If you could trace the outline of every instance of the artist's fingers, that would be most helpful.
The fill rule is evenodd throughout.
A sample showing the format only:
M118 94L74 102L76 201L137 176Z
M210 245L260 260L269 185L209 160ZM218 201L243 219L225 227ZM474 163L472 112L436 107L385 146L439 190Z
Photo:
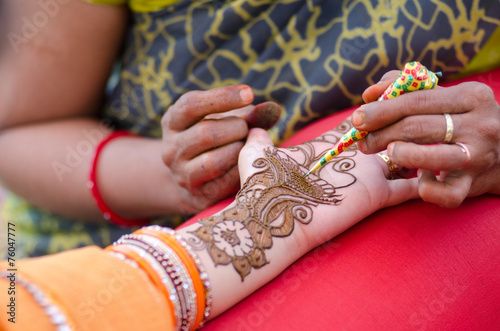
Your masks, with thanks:
M205 183L198 189L190 193L186 200L180 208L185 213L197 213L204 210L208 207L221 200L238 191L240 184L238 167L234 166L221 176L216 178L213 180Z
M209 151L198 156L186 163L182 172L177 175L179 183L182 187L189 189L200 186L205 182L207 182L224 175L229 170L237 165L239 153L243 147L243 142L237 141Z
M396 80L400 73L401 72L397 70L393 70L384 74L378 83L374 84L369 87L363 92L362 97L365 103L376 101L385 90Z
M222 175L209 182L203 184L202 191L205 197L209 198L210 201L209 206L233 193L237 192L240 186L239 174L238 167L235 165Z
M419 197L418 188L418 178L411 178L407 179L388 180L389 190L389 196L385 207L397 205L412 199L415 199Z
M437 115L418 115L406 117L399 121L385 128L371 132L364 140L358 143L358 148L364 153L374 153L386 149L389 143L393 141L404 141L425 144L441 143L445 139L447 125L445 116L441 114ZM465 133L469 131L469 123L465 123L465 128L462 130L463 120L468 118L455 115L453 116L455 138L462 136L464 135L459 133Z
M244 119L248 124L248 128L261 128L267 130L274 126L279 119L281 114L281 107L277 103L273 102L264 102L254 106L250 105L242 108L232 110L227 112L210 114L205 118L210 119L221 119L227 117L238 117Z
M164 137L166 144L164 144L164 159L167 159L166 164L169 165L168 160L191 159L200 154L218 147L231 143L245 139L248 132L247 123L242 119L235 117L229 117L218 120L203 120L186 130L182 132Z
M455 144L422 145L404 142L394 142L389 144L387 152L390 158L399 165L407 168L414 169L442 170L444 171L460 169L466 164L468 158L461 147ZM468 146L471 155L475 154L475 150L473 146Z
M261 128L267 130L273 127L279 119L281 114L281 107L274 102L265 102L255 106L251 111L246 114L243 118L247 121L249 128Z
M254 97L253 91L248 85L236 85L216 88L211 90L203 91L193 91L186 93L179 98L180 99L168 109L162 120L162 125L165 130L181 131L189 127L208 115L214 113L225 112L234 109L240 108L248 105L253 101Z
M485 94L482 90L486 88L481 84L470 82L447 88L442 88L430 90L422 90L402 95L398 97L380 102L373 102L363 105L354 112L352 116L353 125L359 130L370 131L378 130L391 124L407 116L422 114L464 113L474 108L480 101L481 96Z
M433 171L420 169L419 172L419 196L425 201L437 204L443 207L450 208L454 208L459 206L467 196L471 186L472 180L471 176L463 172L456 172L448 174L443 181L439 181L435 176Z

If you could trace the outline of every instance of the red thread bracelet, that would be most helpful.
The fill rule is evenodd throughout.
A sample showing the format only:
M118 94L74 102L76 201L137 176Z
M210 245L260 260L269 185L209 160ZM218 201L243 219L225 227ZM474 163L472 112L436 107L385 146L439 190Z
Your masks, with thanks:
M126 219L113 212L104 201L98 189L97 182L97 175L96 177L98 159L102 150L105 146L108 143L113 139L125 136L135 136L131 133L126 131L115 131L99 143L96 148L93 156L91 160L91 166L88 185L95 202L102 213L105 219L117 225L124 227L129 227L142 226L148 224L149 220L145 219L131 220Z

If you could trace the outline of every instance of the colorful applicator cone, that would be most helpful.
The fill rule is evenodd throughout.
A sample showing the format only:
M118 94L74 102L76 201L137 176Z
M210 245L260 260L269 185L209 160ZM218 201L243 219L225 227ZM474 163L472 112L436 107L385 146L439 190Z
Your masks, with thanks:
M438 82L437 76L441 76L441 72L434 73L418 62L414 61L406 64L396 80L384 92L377 101L381 101L391 99L403 94L419 90L432 89L436 87ZM310 171L306 173L305 178L324 165L334 157L337 156L353 144L367 136L368 132L358 130L353 127L338 141L332 149L328 151L325 155Z

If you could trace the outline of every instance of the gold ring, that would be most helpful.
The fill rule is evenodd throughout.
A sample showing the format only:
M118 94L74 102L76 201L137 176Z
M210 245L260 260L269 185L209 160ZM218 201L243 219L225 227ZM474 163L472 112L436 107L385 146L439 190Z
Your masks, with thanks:
M390 173L393 174L398 174L399 172L399 166L393 161L384 153L382 152L377 153L377 155L383 159L385 161L389 168ZM392 174L390 178L392 179Z
M444 114L446 121L446 132L444 140L441 142L447 144L451 142L453 136L454 128L453 122L450 114L446 113L444 113Z
M465 154L467 159L466 160L463 166L460 168L458 169L462 169L466 167L470 161L471 159L471 155L469 150L465 144L458 142L455 144L458 145L462 148L462 150Z

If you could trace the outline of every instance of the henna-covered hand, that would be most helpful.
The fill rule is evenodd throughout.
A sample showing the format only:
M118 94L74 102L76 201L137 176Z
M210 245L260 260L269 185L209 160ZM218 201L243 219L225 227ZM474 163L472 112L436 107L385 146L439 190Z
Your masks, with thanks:
M187 240L198 249L207 251L216 265L232 265L243 280L253 269L262 268L270 262L266 253L271 249L275 239L296 235L304 239L302 249L308 250L330 239L373 212L384 207L397 204L417 196L415 179L390 181L385 178L389 176L387 165L380 157L359 153L354 146L306 179L304 175L323 155L351 126L348 121L335 129L313 140L297 146L285 149L274 147L266 132L258 129L251 130L248 140L239 157L239 164L242 186L233 204L220 213L199 221L200 226L193 231Z

